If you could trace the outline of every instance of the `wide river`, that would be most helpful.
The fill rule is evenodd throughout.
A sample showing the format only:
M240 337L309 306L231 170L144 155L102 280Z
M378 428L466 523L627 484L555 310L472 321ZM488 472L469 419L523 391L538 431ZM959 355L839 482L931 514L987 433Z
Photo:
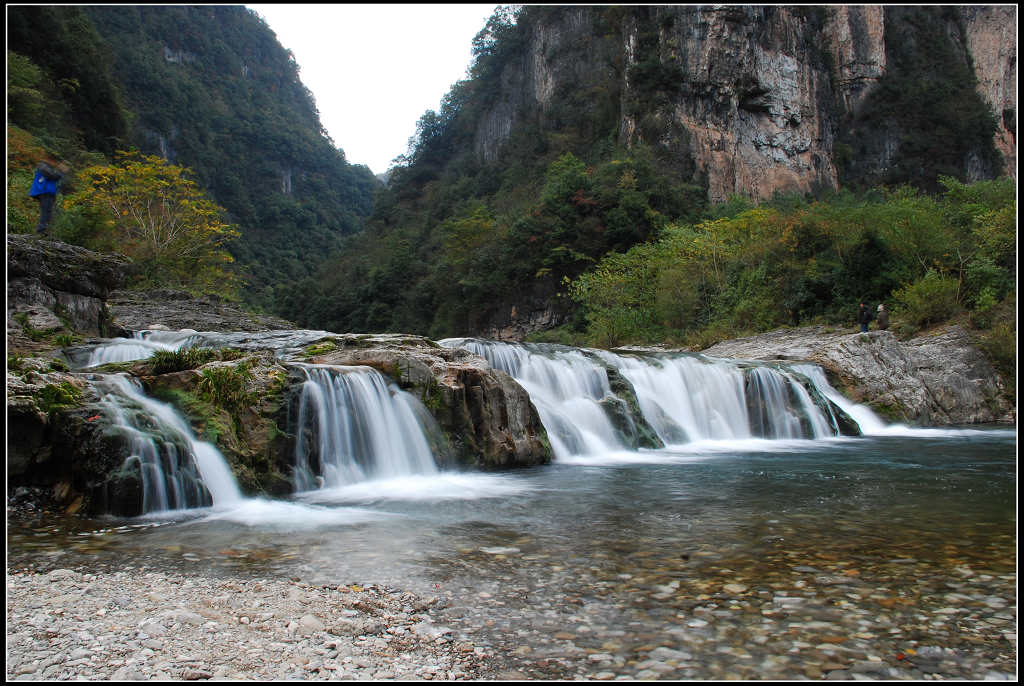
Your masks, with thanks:
M982 660L1012 674L1016 658L1016 431L1004 429L895 429L882 435L818 440L705 442L674 450L610 454L499 474L445 473L300 494L288 501L245 499L231 506L129 520L8 521L8 568L171 569L243 577L286 577L327 584L380 583L443 599L433 619L494 648L507 675L534 678L602 677L656 678L666 672L694 678L812 678L844 666L872 677L872 664L907 666L979 678L967 663ZM941 660L961 660L962 672L942 670Z

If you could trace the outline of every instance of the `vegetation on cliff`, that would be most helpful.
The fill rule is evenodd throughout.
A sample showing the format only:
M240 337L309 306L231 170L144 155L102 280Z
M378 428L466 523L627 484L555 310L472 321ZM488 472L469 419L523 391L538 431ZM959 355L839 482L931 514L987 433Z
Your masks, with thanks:
M1015 233L1013 181L968 182L964 162L971 150L993 155L991 111L975 91L976 81L961 45L935 31L956 24L956 12L911 8L892 16L893 67L858 117L844 121L837 152L848 189L839 193L823 190L815 197L779 197L758 207L739 196L720 206L710 206L696 170L686 166L686 132L657 129L679 86L659 15L639 9L595 8L588 31L575 31L571 47L548 45L567 61L584 59L571 51L585 44L607 69L571 91L553 93L543 112L521 111L495 160L487 162L479 151L481 122L507 94L508 66L522 62L533 32L562 26L552 19L572 8L532 7L498 10L474 42L476 58L467 79L454 85L438 112L424 113L407 156L393 170L389 188L381 193L363 234L351 237L342 254L292 291L286 310L301 324L341 331L401 330L436 337L490 332L508 323L508 313L533 301L558 312L566 325L538 336L552 340L603 344L671 340L695 342L814 320L848 325L859 301L887 302L908 331L967 310L978 327L990 332L1014 298L1015 248L1004 240ZM884 124L901 131L900 152L884 177L870 175L876 139L864 137ZM646 131L643 141L672 135L673 145L623 144L622 117L627 115ZM622 42L628 26L636 36L626 92L622 90L624 64L612 46ZM905 85L916 78L942 86L941 104ZM816 26L823 22L821 11L808 15ZM923 301L932 305L933 315L924 316Z
M886 70L857 112L850 112L840 132L836 147L841 181L845 187L864 188L880 184L891 185L909 184L933 193L942 191L942 177L963 177L969 165L990 175L1002 166L994 142L998 118L979 93L969 51L965 49L966 30L959 8L952 6L920 7L894 6L885 8L885 48Z
M300 82L296 64L255 14L238 7L12 7L9 13L8 223L13 231L31 231L36 209L24 194L34 161L48 153L70 160L76 172L65 183L69 198L53 229L58 237L100 247L101 222L87 211L91 169L112 169L114 151L131 145L179 164L224 212L207 255L230 251L255 284L246 297L306 326L337 331L401 331L439 337L494 331L507 324L516 308L538 303L566 324L547 339L604 344L664 340L699 343L767 328L817 321L847 325L859 300L891 304L899 330L910 331L965 312L996 359L1008 359L1015 333L1015 206L1011 181L968 183L966 165L993 170L992 115L978 94L957 8L896 8L886 11L887 71L859 111L840 123L835 151L844 192L813 197L779 197L757 207L740 197L711 207L684 129L668 115L683 86L672 41L679 17L650 8L499 7L473 42L474 61L465 79L453 85L438 111L423 114L407 155L399 159L361 232L375 182L364 168L350 166L320 128L312 97ZM549 42L544 64L573 72L572 87L553 90L541 111L512 97L507 81L524 78L528 49L545 30L572 36ZM225 290L227 262L172 264L155 259L140 275L179 287L185 276L201 275L198 288ZM796 13L814 32L822 28L826 11L814 8ZM507 135L486 135L501 106L509 111ZM897 155L879 167L878 151L884 141L898 141ZM827 50L810 57L827 82ZM52 26L52 47L39 38L38 26ZM228 224L238 228L244 240L230 242ZM636 137L622 132L626 120L637 125Z

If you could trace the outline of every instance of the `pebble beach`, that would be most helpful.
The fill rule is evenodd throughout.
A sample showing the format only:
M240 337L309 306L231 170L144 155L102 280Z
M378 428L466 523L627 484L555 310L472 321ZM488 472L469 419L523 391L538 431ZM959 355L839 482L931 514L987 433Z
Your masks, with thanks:
M584 680L732 679L861 680L1016 680L1016 605L999 591L1016 580L961 570L961 586L921 606L881 593L869 603L823 599L799 582L791 592L769 593L738 583L726 583L714 594L696 594L674 629L652 637L628 659L620 651L628 627L586 623L587 605L579 605L564 626L505 632L505 640L486 639L490 603L504 604L485 593L464 603L375 585L316 585L293 579L236 579L144 570L92 573L63 568L50 571L7 570L7 678L13 680L507 680L545 678ZM832 588L848 583L851 577L828 579L809 567L804 575ZM678 595L679 586L662 589L668 595Z
M440 601L378 586L319 587L288 580L230 580L156 572L82 573L68 568L43 573L7 573L7 678L18 680L382 680L434 680L475 679L485 674L486 650L452 638L450 629L432 622L431 609Z

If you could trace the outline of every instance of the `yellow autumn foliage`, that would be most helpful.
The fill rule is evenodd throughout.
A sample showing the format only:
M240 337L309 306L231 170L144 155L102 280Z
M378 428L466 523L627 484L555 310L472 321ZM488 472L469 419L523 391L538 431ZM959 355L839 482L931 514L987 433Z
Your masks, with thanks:
M143 155L136 152L118 152L114 164L91 166L77 173L76 192L67 199L67 206L91 217L95 225L92 241L97 248L127 255L136 262L140 286L180 287L190 291L234 296L239 284L239 277L231 268L233 258L224 247L241 233L223 220L224 210L214 203L190 177L187 167L175 165L160 157Z

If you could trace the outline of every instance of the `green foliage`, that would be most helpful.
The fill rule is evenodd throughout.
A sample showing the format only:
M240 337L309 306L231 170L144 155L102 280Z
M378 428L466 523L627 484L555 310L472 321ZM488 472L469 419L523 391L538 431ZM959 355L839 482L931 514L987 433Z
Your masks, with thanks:
M206 368L202 370L202 376L197 388L200 398L218 407L231 411L236 411L242 408L249 400L249 396L246 390L246 383L252 379L252 373L248 364L244 362L233 366L226 365Z
M759 208L724 207L708 213L714 218L693 225L675 224L663 230L656 241L640 244L623 253L609 253L592 269L571 282L569 295L584 308L589 342L599 345L680 340L701 347L727 337L810 321L852 325L857 302L893 302L894 330L905 335L949 319L968 307L975 327L994 327L997 308L1014 286L1016 269L1009 237L1016 233L1016 205L1011 182L1000 180L967 185L944 178L947 193L942 197L928 196L907 187L859 196L846 193L814 202L780 198Z
M155 156L119 152L115 164L89 167L79 172L79 190L68 200L68 207L79 212L84 225L86 217L94 222L88 245L118 251L132 258L136 265L135 277L143 287L178 287L198 293L213 293L230 297L236 293L238 276L226 266L234 260L224 247L241 234L236 229L222 221L223 210L210 200L191 178L191 171Z
M914 326L922 327L938 323L946 320L959 311L958 294L958 284L955 278L943 276L934 270L930 270L921 278L897 290L893 295L898 307L896 313Z
M121 92L115 76L110 47L98 33L84 8L75 6L11 6L7 12L8 49L30 61L37 71L34 75L19 59L15 77L19 89L14 117L9 113L9 120L39 136L47 146L64 158L72 157L72 148L85 148L109 154L126 131L128 116L123 106ZM9 70L9 88L13 76Z
M63 381L58 384L47 384L38 394L38 406L43 412L48 413L65 409L76 406L82 402L82 390L67 381Z
M153 375L167 374L190 369L195 369L210 361L218 358L216 351L208 348L187 348L173 351L157 351L148 359Z
M239 228L246 239L227 246L251 284L241 295L252 305L280 311L277 285L296 282L312 274L318 263L340 247L340 237L359 231L379 183L365 166L351 165L322 129L311 93L300 82L296 63L258 16L242 6L16 6L8 11L8 199L8 223L13 231L30 232L38 216L38 207L26 197L30 173L41 155L11 163L10 145L12 124L26 133L45 154L70 161L73 171L106 164L116 149L133 147L192 169L198 186L229 213L225 220ZM81 207L59 208L51 231L59 240L88 245L104 219ZM69 194L75 190L74 174L63 185Z
M1010 397L1015 399L1016 391L1017 363L1017 325L1015 292L1011 292L1002 302L990 308L985 314L987 321L982 331L978 332L979 344L989 360L1006 381L1005 386Z

